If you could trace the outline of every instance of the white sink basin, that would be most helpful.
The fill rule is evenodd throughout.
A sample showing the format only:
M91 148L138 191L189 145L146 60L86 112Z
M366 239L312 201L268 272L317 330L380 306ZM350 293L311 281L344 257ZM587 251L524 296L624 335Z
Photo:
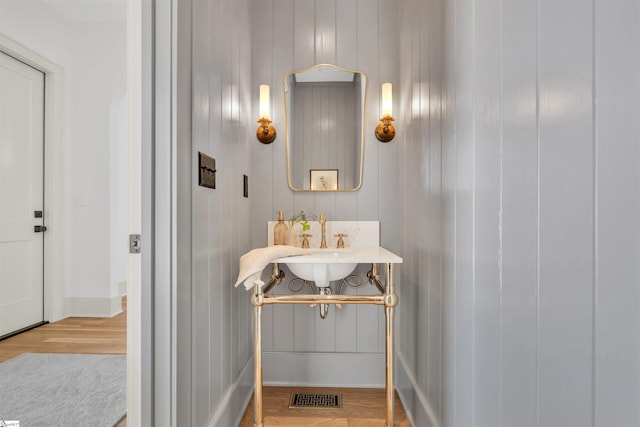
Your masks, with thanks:
M379 246L371 246L369 247L351 247L343 249L321 249L315 248L309 249L307 254L299 256L293 256L278 259L274 262L286 264L290 271L298 277L308 281L313 281L317 287L328 287L331 281L343 279L351 274L359 263L401 263L403 259Z
M317 287L328 287L330 282L342 279L350 275L356 268L358 262L343 262L343 258L347 257L351 257L354 251L347 249L316 249L310 251L309 256L314 258L313 262L287 262L286 264L292 273L298 277L308 281L313 281ZM296 261L300 260L300 256Z

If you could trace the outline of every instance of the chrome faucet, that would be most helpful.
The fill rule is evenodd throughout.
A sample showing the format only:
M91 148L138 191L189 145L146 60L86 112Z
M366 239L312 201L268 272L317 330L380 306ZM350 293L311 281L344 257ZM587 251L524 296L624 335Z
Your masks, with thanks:
M324 213L321 213L319 223L321 224L321 228L322 234L320 248L328 248L326 241L326 218Z

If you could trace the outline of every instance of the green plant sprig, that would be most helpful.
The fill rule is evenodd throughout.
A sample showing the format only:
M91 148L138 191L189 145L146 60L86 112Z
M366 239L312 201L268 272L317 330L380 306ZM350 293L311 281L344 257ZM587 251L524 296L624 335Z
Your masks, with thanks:
M306 219L306 215L304 211L303 210L299 213L294 215L288 219L288 225L290 230L293 230L294 225L297 223L301 224L303 232L311 230L310 229L310 225Z

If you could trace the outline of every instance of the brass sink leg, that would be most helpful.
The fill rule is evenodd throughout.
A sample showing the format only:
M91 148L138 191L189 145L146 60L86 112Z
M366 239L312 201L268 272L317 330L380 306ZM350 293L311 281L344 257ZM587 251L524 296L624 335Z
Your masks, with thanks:
M254 286L254 291L251 297L251 304L253 307L254 333L254 367L255 371L254 388L254 427L264 427L263 416L263 390L262 367L261 336L261 324L262 308L264 301L264 294L261 286Z
M395 427L394 401L394 320L395 308L398 302L397 296L395 292L394 279L394 264L387 263L386 266L386 281L385 304L386 334L386 420L385 427Z

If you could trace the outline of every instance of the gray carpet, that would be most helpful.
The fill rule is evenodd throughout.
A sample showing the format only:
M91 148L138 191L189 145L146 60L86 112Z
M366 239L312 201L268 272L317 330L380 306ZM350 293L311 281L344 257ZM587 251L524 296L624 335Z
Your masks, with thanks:
M25 353L0 364L0 420L20 420L20 427L49 427L53 426L76 427L112 427L126 414L126 355L51 354Z

